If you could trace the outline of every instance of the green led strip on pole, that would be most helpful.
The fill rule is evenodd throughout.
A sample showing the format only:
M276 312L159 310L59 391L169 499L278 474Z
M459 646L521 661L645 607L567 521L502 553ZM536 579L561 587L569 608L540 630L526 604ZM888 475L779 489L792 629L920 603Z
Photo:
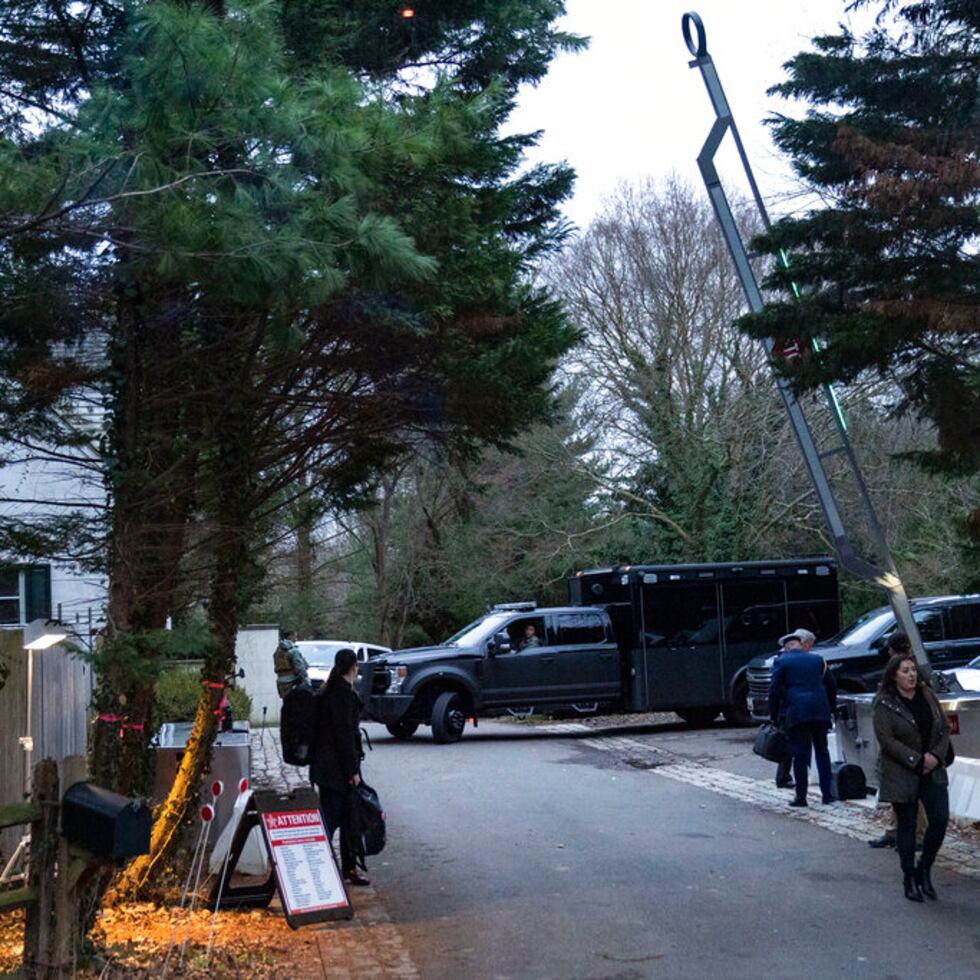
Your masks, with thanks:
M847 421L835 390L832 384L824 383L824 388L837 421L844 432L848 431ZM779 259L785 271L789 271L790 267L789 259L784 249L780 248L778 252ZM790 286L795 300L799 301L801 297L800 291L795 281L791 279ZM810 343L814 353L819 354L822 349L819 342L816 338L810 338Z

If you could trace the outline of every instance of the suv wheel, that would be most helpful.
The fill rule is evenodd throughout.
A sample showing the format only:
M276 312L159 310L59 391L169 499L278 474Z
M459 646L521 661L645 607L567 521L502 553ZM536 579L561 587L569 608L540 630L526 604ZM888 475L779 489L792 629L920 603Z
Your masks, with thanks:
M717 716L719 712L718 707L710 707L708 708L690 708L677 710L676 713L689 727L696 728L701 728L709 726Z
M391 735L397 739L407 739L412 737L419 726L419 721L401 720L397 722L386 724L386 729Z
M724 706L723 713L726 720L729 724L738 727L747 727L755 725L748 707L748 685L743 681L736 684L733 693L733 704Z
M431 721L433 740L438 743L445 744L458 741L462 736L466 720L461 697L456 692L446 691L438 695L433 706Z

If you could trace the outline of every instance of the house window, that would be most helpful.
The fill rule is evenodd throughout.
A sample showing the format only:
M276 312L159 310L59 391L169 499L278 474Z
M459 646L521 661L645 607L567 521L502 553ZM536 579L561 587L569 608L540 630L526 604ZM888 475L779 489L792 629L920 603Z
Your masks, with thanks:
M18 569L0 569L0 624L7 625L15 625L23 622L21 615L21 575Z
M26 566L9 566L0 566L0 626L22 625L37 619L51 619L51 586L50 567L46 565Z

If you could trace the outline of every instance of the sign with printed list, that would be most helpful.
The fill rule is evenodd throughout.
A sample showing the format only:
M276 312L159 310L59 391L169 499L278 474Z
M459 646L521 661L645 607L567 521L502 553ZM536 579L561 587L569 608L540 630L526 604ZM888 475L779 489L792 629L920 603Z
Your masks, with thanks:
M350 918L352 914L349 898L327 837L315 791L303 788L287 794L258 791L253 796L276 875L277 884L287 921L291 926L337 918Z

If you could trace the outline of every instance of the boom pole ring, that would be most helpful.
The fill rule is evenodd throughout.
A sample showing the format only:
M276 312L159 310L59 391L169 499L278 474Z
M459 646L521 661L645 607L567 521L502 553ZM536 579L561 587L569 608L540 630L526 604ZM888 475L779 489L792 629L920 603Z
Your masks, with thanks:
M689 51L694 58L699 59L707 56L706 30L700 17L694 10L684 14L682 18L682 31L685 42ZM696 34L692 36L692 25Z

